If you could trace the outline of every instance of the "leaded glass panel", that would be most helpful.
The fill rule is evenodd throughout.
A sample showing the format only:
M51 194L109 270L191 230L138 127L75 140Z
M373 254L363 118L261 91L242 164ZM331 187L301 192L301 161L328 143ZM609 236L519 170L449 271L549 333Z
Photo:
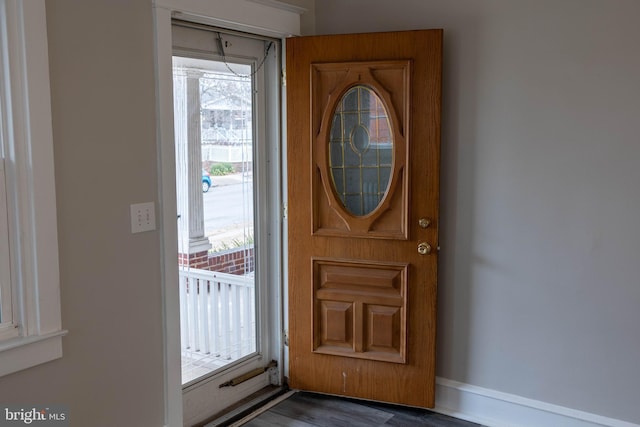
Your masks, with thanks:
M383 199L390 181L393 158L393 140L387 111L378 95L369 86L357 85L348 90L338 103L333 117L329 143L329 162L333 186L345 209L356 216L364 216L374 211Z

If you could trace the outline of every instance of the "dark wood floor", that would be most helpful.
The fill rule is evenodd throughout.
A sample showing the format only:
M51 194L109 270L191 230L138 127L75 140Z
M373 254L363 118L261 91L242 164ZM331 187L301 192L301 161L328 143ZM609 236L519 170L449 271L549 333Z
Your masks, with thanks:
M279 403L244 425L248 427L343 427L404 426L411 427L418 426L441 427L478 427L478 424L460 420L426 410L355 400L304 392L297 392L287 399Z

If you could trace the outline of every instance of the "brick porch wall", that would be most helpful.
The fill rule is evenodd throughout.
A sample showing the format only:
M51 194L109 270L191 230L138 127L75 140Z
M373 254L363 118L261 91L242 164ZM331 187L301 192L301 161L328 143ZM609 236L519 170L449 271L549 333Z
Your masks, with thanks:
M200 269L225 273L240 275L249 273L254 271L255 267L254 254L254 247L247 248L239 248L209 255L207 251L204 251L193 254L178 254L179 265Z

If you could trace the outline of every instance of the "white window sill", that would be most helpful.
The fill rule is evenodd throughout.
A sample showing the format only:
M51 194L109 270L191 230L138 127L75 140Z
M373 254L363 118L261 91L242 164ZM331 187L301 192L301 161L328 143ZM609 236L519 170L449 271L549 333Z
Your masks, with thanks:
M20 337L0 342L0 377L47 362L57 359L62 357L62 337L69 332L65 330L55 332L43 335L26 337Z

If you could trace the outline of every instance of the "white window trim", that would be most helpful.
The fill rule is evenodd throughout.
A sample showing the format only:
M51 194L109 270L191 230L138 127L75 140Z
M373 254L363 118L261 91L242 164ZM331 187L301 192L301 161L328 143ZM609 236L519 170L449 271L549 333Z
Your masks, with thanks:
M8 374L62 357L62 336L68 332L61 328L60 287L58 259L57 229L49 75L45 4L44 0L0 0L0 41L0 96L5 164L11 276L14 302L13 320L19 336L0 341L0 376Z
M8 212L6 200L6 189L4 165L4 156L0 155L0 322L0 340L9 337L17 336L17 331L13 326L13 307L10 268L10 263L8 216ZM3 126L0 120L0 128ZM2 151L0 145L0 154ZM2 106L0 103L0 111Z

